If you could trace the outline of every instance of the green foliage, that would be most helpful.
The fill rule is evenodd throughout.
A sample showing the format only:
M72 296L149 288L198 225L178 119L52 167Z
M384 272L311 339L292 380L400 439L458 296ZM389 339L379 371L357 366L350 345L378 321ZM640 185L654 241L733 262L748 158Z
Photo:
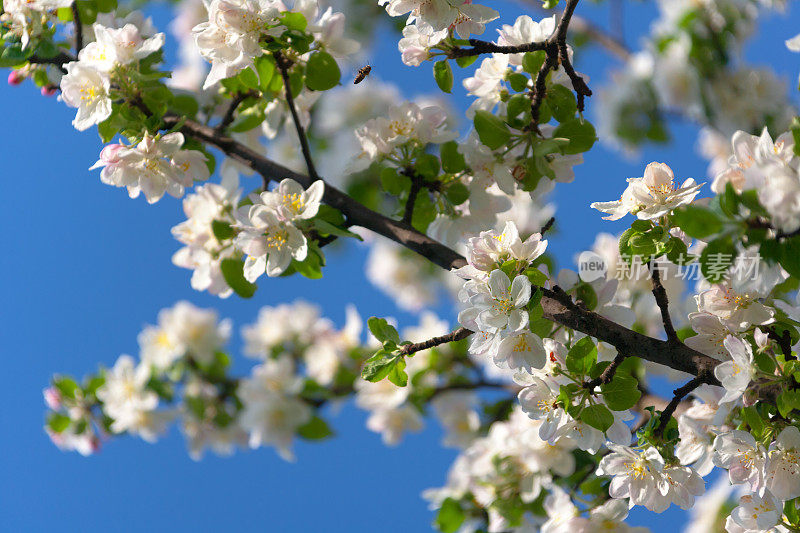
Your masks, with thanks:
M235 233L229 222L220 220L213 220L211 226L212 224L212 230L216 239L221 242L233 238Z
M434 79L441 90L446 93L451 93L454 83L454 79L451 67L447 60L445 60L434 63L433 68Z
M606 406L599 404L593 404L585 407L580 414L580 420L592 427L604 432L608 430L614 422L614 416Z
M329 90L338 85L341 77L341 72L334 58L326 52L320 51L316 51L310 55L307 65L305 84L310 90L319 91Z
M547 90L546 97L549 106L555 119L560 122L563 123L573 119L577 110L577 102L574 93L566 87L558 84L554 84Z
M479 110L475 112L474 121L474 126L482 143L493 150L499 148L507 143L510 139L511 133L507 125L501 119L487 111L483 110Z
M442 503L435 521L435 527L443 533L456 533L460 528L465 519L465 515L459 503L452 498L446 498Z
M638 388L638 382L635 378L628 374L618 370L615 374L611 382L604 384L600 387L604 399L609 408L615 411L622 411L632 408L639 400L641 396L641 392Z
M597 138L594 126L588 120L576 118L561 123L553 132L553 137L567 138L570 142L563 149L564 154L578 154L588 151L594 144Z
M544 63L546 56L545 51L541 50L539 51L527 52L523 55L522 66L525 72L534 75L538 73Z
M441 166L445 172L454 174L464 171L466 167L465 158L458 150L458 145L454 140L440 145L440 150Z
M333 436L334 432L329 426L326 421L318 416L314 415L308 422L297 429L297 435L306 440L321 440Z
M246 280L243 273L243 268L244 264L241 260L233 259L223 259L220 264L221 271L226 282L234 291L239 297L248 298L252 297L258 287Z
M390 342L396 345L401 343L399 334L394 326L390 325L385 319L372 316L367 322L368 328L375 338L382 343Z
M566 365L568 370L578 375L587 375L596 362L597 358L597 350L595 345L591 338L587 336L582 338L571 347L566 358Z
M730 266L736 258L737 252L731 236L723 236L709 242L702 252L699 259L701 272L706 279L714 284L724 279Z
M672 223L680 228L688 235L695 238L702 239L719 232L722 228L723 222L717 214L706 208L694 205L685 205L674 211L672 218Z

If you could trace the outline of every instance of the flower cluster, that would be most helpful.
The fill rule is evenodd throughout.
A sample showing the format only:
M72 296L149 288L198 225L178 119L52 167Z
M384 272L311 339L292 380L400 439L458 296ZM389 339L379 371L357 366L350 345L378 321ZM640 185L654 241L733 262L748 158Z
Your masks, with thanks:
M82 131L109 118L112 112L112 103L111 88L112 79L118 82L126 75L121 70L160 50L164 43L164 34L160 33L148 38L142 36L138 27L133 24L127 24L118 29L96 24L92 28L97 41L88 44L80 52L76 61L65 64L66 74L61 81L61 97L67 105L78 109L73 125L77 130Z
M194 182L207 180L210 174L206 162L206 157L201 151L181 149L184 144L184 137L179 131L153 137L145 132L144 138L137 145L113 144L108 145L101 151L100 158L90 169L102 168L101 182L118 187L126 187L131 198L137 198L142 191L149 203L155 203L166 193L177 198L183 197L186 188L193 186Z
M252 204L241 207L236 211L237 228L241 231L236 235L235 244L246 256L244 271L245 278L252 283L264 273L271 277L280 275L286 270L292 260L303 261L308 253L308 244L305 235L295 226L299 222L312 218L317 214L324 191L324 182L316 181L305 190L295 181L287 178L281 181L275 191L266 191L252 197Z

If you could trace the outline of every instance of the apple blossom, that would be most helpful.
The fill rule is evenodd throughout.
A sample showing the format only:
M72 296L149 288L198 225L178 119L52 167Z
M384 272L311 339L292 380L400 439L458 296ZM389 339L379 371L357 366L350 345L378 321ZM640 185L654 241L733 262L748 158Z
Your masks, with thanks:
M766 452L763 447L750 433L739 429L718 435L714 440L714 454L713 458L714 464L727 470L731 483L735 484L748 483L754 492L760 490L764 481L764 469L766 461Z
M96 124L102 122L110 116L112 111L112 102L109 96L110 86L110 81L106 74L81 62L71 62L64 65L66 73L61 80L61 98L67 105L79 109L72 124L79 131L83 131Z
M721 363L714 368L714 375L722 384L726 391L719 403L731 402L739 398L748 387L754 375L752 351L748 343L729 334L724 341L723 345L729 353L732 359Z
M769 446L765 477L765 486L775 497L781 500L790 500L800 496L800 430L794 426L788 426L782 430L775 440Z

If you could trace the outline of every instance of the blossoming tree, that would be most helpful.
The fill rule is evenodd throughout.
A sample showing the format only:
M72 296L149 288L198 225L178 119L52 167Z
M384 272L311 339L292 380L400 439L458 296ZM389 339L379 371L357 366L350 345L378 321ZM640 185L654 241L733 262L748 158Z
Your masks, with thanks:
M377 6L344 2L361 23L347 30L344 14L310 0L181 0L172 30L180 42L179 63L168 69L162 57L166 39L143 14L113 0L3 0L0 66L9 68L9 84L29 80L77 111L72 125L81 132L95 127L105 147L99 153L100 180L154 204L166 195L182 199L186 220L171 229L180 246L171 261L191 271L191 287L224 298L258 298L257 288L289 275L320 278L326 264L325 250L351 238L369 241L367 277L408 309L424 309L439 295L451 294L459 309L456 328L427 311L418 326L400 331L384 316L363 321L352 307L341 330L304 301L265 307L243 333L245 355L258 361L247 376L231 373L230 322L184 301L165 309L139 334L140 357L125 356L80 380L57 374L45 392L48 434L57 446L90 456L105 441L126 434L154 442L169 424L179 424L196 459L207 449L226 455L241 446L269 446L290 461L294 439L323 440L332 436L324 406L351 397L370 414L366 426L392 445L433 417L445 430L444 444L461 450L443 487L424 493L438 511L435 526L442 531L640 531L623 522L633 505L659 513L672 506L697 507L696 531L800 531L800 300L800 125L781 79L744 63L739 52L763 11L784 9L778 0L661 1L650 39L638 53L580 17L578 0L533 2L531 15L505 21L495 9L469 2L383 0ZM701 147L711 160L711 184L676 178L668 163L649 163L638 178L605 177L618 200L592 203L600 218L633 221L620 236L598 235L593 253L605 265L601 272L556 271L545 238L555 222L546 196L558 183L569 182L598 137L626 149L669 139L665 116L672 112L702 125ZM406 66L430 68L443 94L454 92L454 70L463 70L469 127L458 130L449 107L430 99L404 101L398 90L360 72L354 83L341 72L371 35L369 22L388 15L400 19L399 51ZM598 44L625 61L611 88L594 93L587 78L574 67L586 42ZM654 373L677 381L673 395L661 398L650 389ZM705 480L715 468L727 470L723 486L705 496ZM494 20L502 23L496 41L478 38ZM598 105L598 128L583 114L588 105ZM800 51L800 36L785 42L790 50Z

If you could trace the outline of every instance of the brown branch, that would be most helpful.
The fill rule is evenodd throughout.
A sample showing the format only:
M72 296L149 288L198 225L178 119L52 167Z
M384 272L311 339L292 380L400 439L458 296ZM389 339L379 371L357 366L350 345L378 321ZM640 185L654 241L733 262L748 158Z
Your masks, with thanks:
M552 228L555 222L555 217L551 216L548 220L542 227L539 232L542 237Z
M601 375L588 382L583 382L583 387L593 392L595 388L600 385L610 383L613 379L620 364L625 360L626 356L622 353L618 353L614 360L609 365L601 374Z
M585 108L585 97L592 95L592 92L586 84L584 80L574 69L570 60L566 43L566 37L571 18L579 0L567 0L565 8L554 35L558 48L558 57L566 73L572 82L573 88L576 94L578 111L582 113Z
M236 111L242 102L249 97L256 97L257 93L254 91L248 91L246 92L239 92L234 95L220 123L216 126L215 130L220 134L224 133L234 120Z
M774 327L764 327L765 330L769 338L777 342L786 360L795 359L795 358L792 354L792 348L791 335L788 330L783 330L780 336Z
M83 47L83 30L78 7L77 2L73 2L71 6L73 19L75 30L75 46L76 50L75 52L76 56L79 54Z
M429 349L439 345L458 341L466 338L473 333L473 332L463 327L460 327L452 332L444 335L432 338L422 342L404 345L400 349L400 354L404 356L407 355L411 355L417 352Z
M298 114L292 93L289 75L288 71L291 66L291 62L280 53L276 51L273 55L283 80L287 105L290 111L301 146L302 153L310 176L315 181L320 179L314 166L307 138Z
M681 387L674 390L673 393L674 395L672 399L660 414L659 423L653 434L657 437L661 436L673 414L683 399L687 395L704 383L703 378L701 374L691 380Z
M669 303L666 291L661 281L659 269L657 264L651 265L652 292L660 311L664 328L668 341L675 343L680 343L679 339L672 322L669 310Z
M490 53L507 54L515 54L528 52L545 50L547 45L547 41L527 43L519 45L498 45L492 42L484 41L477 39L468 39L472 48L465 48L457 47L447 52L447 58L454 58L478 55Z
M412 222L414 209L417 197L423 185L422 181L413 173L411 175L411 185L406 203L404 209L402 220L405 224L411 225Z
M543 295L541 302L545 318L581 332L616 347L620 353L630 354L670 368L694 375L703 375L703 382L713 385L720 385L713 375L713 369L719 362L682 344L677 345L647 336L629 329L587 309L577 306L567 294L562 291L541 288ZM401 221L394 220L370 209L356 201L335 187L326 184L323 201L342 212L350 224L363 227L390 239L419 254L440 267L449 270L466 265L465 258L450 248L423 234ZM293 171L270 160L228 137L217 135L212 128L186 119L180 129L184 134L217 148L233 159L256 171L263 177L265 185L272 180L278 181L288 176L307 188L314 181L310 177ZM177 125L181 117L169 113L164 120L167 128Z

